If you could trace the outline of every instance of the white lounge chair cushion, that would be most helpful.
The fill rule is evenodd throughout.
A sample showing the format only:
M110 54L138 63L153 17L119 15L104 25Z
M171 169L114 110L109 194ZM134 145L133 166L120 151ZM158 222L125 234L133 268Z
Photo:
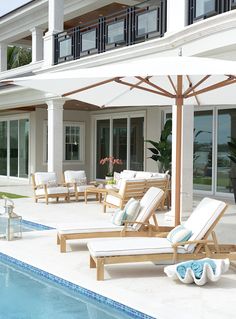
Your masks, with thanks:
M84 170L76 171L68 170L64 172L65 180L66 183L81 183L86 184L87 178L86 180L86 175Z
M140 201L140 210L138 215L136 219L137 222L146 222L149 216L150 216L150 212L154 211L156 209L158 202L160 202L162 197L164 193L164 191L160 189L155 187L151 187L145 194L141 200ZM134 224L133 227L135 231L139 230L139 228L143 225L138 224Z
M108 221L96 221L98 222L93 222L93 224L86 224L86 223L78 225L78 227L72 226L68 226L62 227L58 229L58 233L62 235L65 234L76 234L81 233L100 232L120 231L123 229L123 226L114 225L112 222Z
M53 172L38 172L34 174L35 180L36 185L47 185L51 183L55 183L57 181L56 174Z
M131 255L154 254L162 254L173 253L173 249L170 242L166 238L136 237L135 238L131 237L125 237L123 238L101 239L91 240L87 245L91 255L95 257L120 256ZM186 253L185 247L179 247L178 250L179 253Z
M60 187L61 186L57 187L51 187L47 188L47 193L51 195L58 194L66 194L64 195L68 194L68 188L64 187ZM38 189L35 191L36 195L45 195L45 192L43 188L39 189Z
M226 203L225 203L221 201L205 197L197 206L184 225L186 228L192 231L192 235L189 239L189 241L202 239L206 233L222 212L225 207L226 207ZM194 250L195 245L193 244L187 244L186 246L185 244L185 249L191 252Z

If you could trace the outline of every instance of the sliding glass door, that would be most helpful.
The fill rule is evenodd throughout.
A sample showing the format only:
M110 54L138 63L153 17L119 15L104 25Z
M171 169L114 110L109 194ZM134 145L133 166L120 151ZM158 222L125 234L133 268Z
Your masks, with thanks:
M212 146L213 140L212 136L213 128L213 111L200 111L194 113L194 143L193 166L193 177L194 189L199 190L210 191L211 193L212 189Z
M217 157L217 182L216 184L217 188L217 192L230 193L234 190L232 190L231 177L236 177L236 165L229 160L228 156L229 152L228 145L229 140L230 141L231 137L236 138L236 109L226 109L224 110L218 110L218 119L217 150L218 148Z
M0 175L7 176L7 121L1 121L0 124Z
M0 175L4 176L28 178L28 164L29 160L28 156L29 152L29 121L30 120L26 119L14 120L8 120L0 122Z
M125 169L140 170L144 170L144 116L140 116L134 117L130 115L126 117L118 118L117 116L111 117L108 119L98 119L96 122L96 178L104 178L108 168L99 164L100 159L110 156L113 156L122 160L123 164L115 166L115 171L119 172Z

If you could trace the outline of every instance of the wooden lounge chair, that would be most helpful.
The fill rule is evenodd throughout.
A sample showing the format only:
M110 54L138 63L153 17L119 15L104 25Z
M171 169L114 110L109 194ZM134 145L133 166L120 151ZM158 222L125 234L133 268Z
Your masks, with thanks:
M166 234L160 234L152 238L126 238L106 239L98 241L92 241L87 244L90 252L90 268L97 268L97 280L104 280L104 266L111 264L137 262L144 262L148 261L155 262L169 261L174 263L180 261L195 259L199 259L207 257L212 258L228 258L231 260L236 260L236 245L219 245L217 241L216 236L213 230L225 211L227 206L224 202L208 198L204 198L198 205L184 225L186 229L191 230L192 234L188 241L180 242L173 244L166 238ZM212 240L208 239L211 234Z
M125 226L118 226L113 224L110 220L106 222L94 223L94 222L85 225L81 225L77 228L67 229L59 229L57 235L57 244L60 245L60 252L66 252L66 240L78 239L95 238L103 237L136 236L151 236L158 231L168 231L171 227L159 227L155 215L155 210L159 205L162 199L164 192L157 188L152 187L148 191L143 197L140 202L140 211L135 221L125 222ZM152 217L154 224L149 223Z
M115 191L110 189L108 190L103 203L104 212L106 212L106 207L115 208L120 208L122 209L129 200L129 199L133 197L137 199L141 199L143 196L146 190L146 180L144 179L137 179L127 180L123 179L119 190L118 192Z
M33 174L31 174L34 193L34 199L36 203L39 199L44 199L46 200L46 204L48 204L49 198L54 198L58 201L59 198L63 198L68 201L69 201L69 193L68 188L63 186L63 185L58 184L56 176L57 175L53 172L37 172Z

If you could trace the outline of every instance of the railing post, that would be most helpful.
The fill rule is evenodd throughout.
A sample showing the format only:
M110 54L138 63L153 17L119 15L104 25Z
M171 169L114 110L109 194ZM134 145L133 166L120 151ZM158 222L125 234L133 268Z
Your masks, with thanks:
M99 17L98 28L98 53L100 53L105 52L105 33L106 35L105 28L105 19L106 18L102 17L100 19Z

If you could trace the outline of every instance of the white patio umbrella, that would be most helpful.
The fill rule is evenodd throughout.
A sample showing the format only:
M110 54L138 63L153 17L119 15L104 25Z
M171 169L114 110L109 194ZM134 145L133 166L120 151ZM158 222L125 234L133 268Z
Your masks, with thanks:
M180 224L180 205L181 171L182 127L182 109L183 105L219 105L236 104L236 82L236 62L212 59L193 57L169 57L163 58L157 57L141 59L124 63L115 63L104 66L60 72L46 73L29 77L19 78L2 81L47 92L53 93L59 96L78 100L104 107L141 106L151 106L176 105L177 109L176 114L176 122L174 126L176 130L176 137L174 143L176 150L176 159L175 157L176 171L175 176L173 176L174 186L175 210L175 224Z

